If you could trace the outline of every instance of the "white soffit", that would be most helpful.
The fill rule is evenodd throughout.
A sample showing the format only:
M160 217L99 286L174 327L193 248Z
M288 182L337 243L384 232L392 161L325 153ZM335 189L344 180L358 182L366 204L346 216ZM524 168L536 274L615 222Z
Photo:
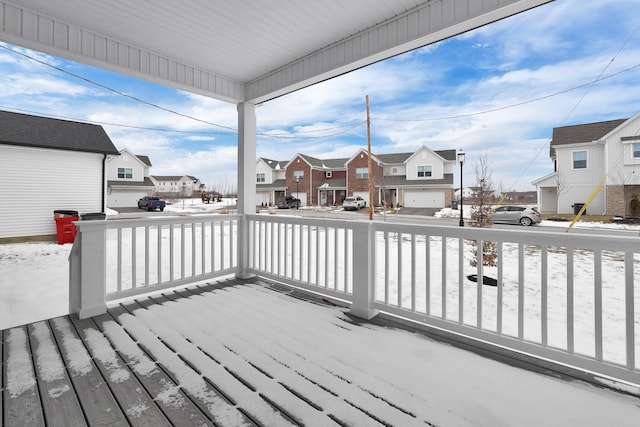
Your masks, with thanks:
M0 40L47 53L227 101L259 103L381 60L464 32L543 4L553 0L268 0L106 0L0 0Z

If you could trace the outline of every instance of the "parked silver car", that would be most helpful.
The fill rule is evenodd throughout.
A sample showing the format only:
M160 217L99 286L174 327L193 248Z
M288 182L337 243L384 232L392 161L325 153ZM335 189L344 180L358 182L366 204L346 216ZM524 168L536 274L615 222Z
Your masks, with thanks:
M518 206L511 205L507 206L500 206L489 215L491 222L498 223L519 224L524 226L528 226L540 223L541 221L541 215L536 207Z
M345 198L343 202L343 206L344 210L358 210L365 207L366 203L364 199L363 198L359 196L354 196L356 197L349 197Z

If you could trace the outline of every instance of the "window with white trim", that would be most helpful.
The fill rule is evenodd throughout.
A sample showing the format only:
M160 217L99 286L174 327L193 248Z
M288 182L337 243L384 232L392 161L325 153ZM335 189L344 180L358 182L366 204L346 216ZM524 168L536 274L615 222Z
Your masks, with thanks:
M364 167L362 168L356 168L356 179L368 179L368 167Z
M118 168L118 178L123 179L132 179L133 175L132 168Z
M587 152L586 150L582 150L580 151L576 151L572 152L573 168L574 169L586 169L587 167Z
M640 158L640 143L633 143L632 146L632 157L635 158Z
M262 183L266 182L265 173L257 173L257 183Z
M417 176L420 177L431 177L432 175L432 166L430 165L421 165L417 166Z
M332 178L332 171L326 171L325 173L325 177L328 178Z
M303 180L304 178L304 170L294 170L293 173L294 180Z

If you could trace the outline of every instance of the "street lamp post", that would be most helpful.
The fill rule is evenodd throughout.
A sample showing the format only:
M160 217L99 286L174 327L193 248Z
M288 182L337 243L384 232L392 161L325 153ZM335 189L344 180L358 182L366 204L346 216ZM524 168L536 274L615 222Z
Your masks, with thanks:
M299 207L300 202L299 199L299 194L298 187L300 176L296 176L296 199L298 200L296 204L296 209L300 208Z
M457 158L460 165L460 203L459 207L460 211L460 215L459 226L462 227L464 226L463 213L463 166L465 159L465 153L461 149L457 154Z

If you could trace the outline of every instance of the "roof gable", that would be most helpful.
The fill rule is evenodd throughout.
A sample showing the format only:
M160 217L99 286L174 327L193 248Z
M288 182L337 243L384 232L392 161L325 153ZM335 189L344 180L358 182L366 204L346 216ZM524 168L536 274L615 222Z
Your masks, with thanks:
M413 153L405 160L405 163L414 157L419 153L423 151L427 151L439 157L444 161L451 161L455 160L455 156L456 150L445 150L435 151L431 149L425 145L422 145Z
M0 111L0 144L16 145L30 147L118 155L118 151L102 127L98 125L29 115L5 111Z

